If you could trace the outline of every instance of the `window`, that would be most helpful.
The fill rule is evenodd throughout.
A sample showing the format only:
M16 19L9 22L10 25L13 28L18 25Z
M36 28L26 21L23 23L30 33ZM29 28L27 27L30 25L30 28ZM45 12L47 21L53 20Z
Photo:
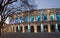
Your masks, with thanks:
M20 23L22 23L22 17L20 17Z
M16 18L15 21L15 23L18 23L18 18Z
M24 20L24 22L28 22L28 17L25 17Z
M36 21L40 21L40 16L36 16Z
M43 20L47 20L47 15L43 15Z
M60 14L56 14L57 20L60 20Z
M50 12L50 19L52 20L56 19L54 18L55 16L55 11L57 11L52 9Z
M30 18L30 22L34 22L34 16L31 16Z
M53 20L54 20L54 15L50 15L50 19Z

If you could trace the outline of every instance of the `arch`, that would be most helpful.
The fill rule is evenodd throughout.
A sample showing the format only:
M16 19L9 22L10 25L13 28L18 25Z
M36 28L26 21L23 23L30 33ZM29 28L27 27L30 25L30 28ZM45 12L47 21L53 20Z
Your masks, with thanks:
M55 32L55 25L51 25L51 32Z
M36 21L38 21L39 22L41 17L39 16L40 15L36 16Z
M56 16L57 20L60 20L60 13L57 13Z
M28 17L26 17L28 16L24 17L24 22L28 22Z
M54 18L55 16L55 10L51 10L50 13L50 19L52 20L56 19Z
M30 22L34 22L34 16L31 16L30 18Z
M47 20L47 15L45 13L42 18L43 20Z
M31 32L34 32L34 26L31 26Z
M18 27L16 27L16 32L18 32Z
M54 14L51 14L50 17L51 20L54 20Z
M60 23L58 26L58 30L60 33Z
M37 32L41 32L41 26L37 26Z
M23 30L21 25L20 28L20 32L24 31Z
M41 13L41 16L42 20L47 20L47 14L45 10L43 10L39 13Z
M22 23L22 19L23 20L21 16L20 18L20 23Z
M16 18L15 21L15 23L18 23L18 18Z
M23 27L25 28L25 32L28 32L28 26Z
M48 26L46 25L44 25L44 32L48 32Z

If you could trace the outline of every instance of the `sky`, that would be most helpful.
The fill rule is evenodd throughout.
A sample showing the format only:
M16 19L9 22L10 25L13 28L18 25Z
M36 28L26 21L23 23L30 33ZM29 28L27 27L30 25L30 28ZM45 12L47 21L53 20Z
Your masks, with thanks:
M35 4L36 4L38 9L43 9L54 8L60 8L60 0L35 0Z

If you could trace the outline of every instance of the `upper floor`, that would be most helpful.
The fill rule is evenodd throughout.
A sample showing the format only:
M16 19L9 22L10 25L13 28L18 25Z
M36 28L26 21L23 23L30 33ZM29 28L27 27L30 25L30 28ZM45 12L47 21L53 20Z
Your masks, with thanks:
M16 23L29 22L33 22L38 21L36 22L45 21L50 21L48 20L53 21L57 21L55 20L60 21L60 8L56 8L54 9L44 9L34 10L23 12L15 14L11 16L10 17L10 22L8 23L12 24Z

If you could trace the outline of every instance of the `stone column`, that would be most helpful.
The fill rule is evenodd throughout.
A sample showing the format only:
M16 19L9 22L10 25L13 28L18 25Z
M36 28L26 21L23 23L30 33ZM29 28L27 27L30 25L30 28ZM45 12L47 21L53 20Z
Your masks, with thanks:
M23 24L22 23L22 28L23 34L25 31L25 29Z
M48 26L48 32L51 32L51 28L49 23Z
M8 32L11 32L11 27L8 27Z
M41 24L41 32L44 32L43 24Z
M55 17L54 15L55 20L57 20L56 15L56 10L54 11Z
M55 27L55 31L58 32L58 24L56 23Z
M16 32L16 26L14 24L14 32Z
M34 32L37 33L37 27L35 23L34 26Z
M18 25L18 31L20 31L20 25Z
M11 25L11 32L13 32L13 25Z
M30 32L30 25L28 23L28 32Z
M34 23L36 20L36 16L34 16Z

